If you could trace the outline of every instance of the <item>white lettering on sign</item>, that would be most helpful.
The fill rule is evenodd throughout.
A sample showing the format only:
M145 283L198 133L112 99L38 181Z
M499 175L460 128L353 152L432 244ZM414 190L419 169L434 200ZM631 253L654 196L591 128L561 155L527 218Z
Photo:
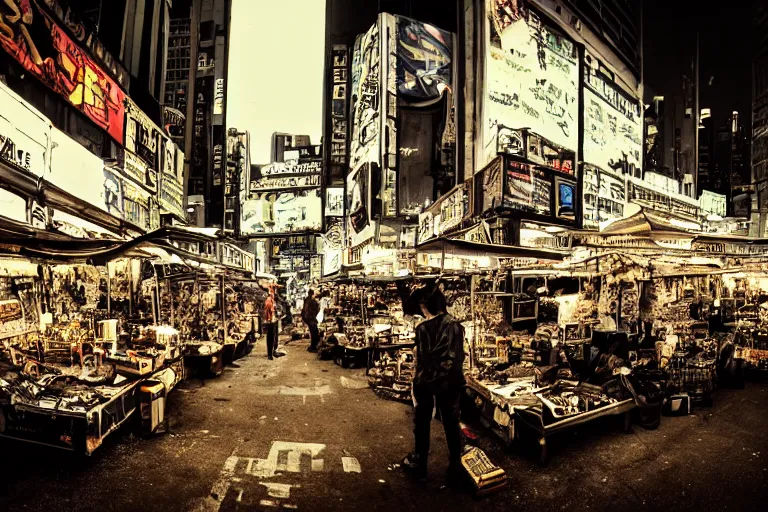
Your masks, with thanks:
M28 170L30 169L31 161L31 156L30 152L16 146L13 140L9 137L4 136L0 133L0 159Z
M214 104L214 115L222 115L224 111L224 78L218 78L215 83Z
M322 170L322 165L321 161L312 161L299 163L298 161L290 161L288 162L275 162L263 167L261 171L263 176L267 177L270 176L286 174L319 174Z
M321 184L321 176L319 175L298 176L292 177L267 177L251 183L250 189L260 191L276 189L305 188L319 187Z

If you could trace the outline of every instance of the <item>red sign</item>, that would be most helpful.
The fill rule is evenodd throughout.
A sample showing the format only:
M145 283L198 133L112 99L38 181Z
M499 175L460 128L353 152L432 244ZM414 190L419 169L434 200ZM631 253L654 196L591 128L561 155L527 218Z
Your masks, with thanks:
M113 79L97 66L85 52L65 34L64 30L32 0L10 0L18 9L20 16L13 22L13 17L3 16L3 28L0 32L0 45L26 69L80 110L94 122L109 133L118 143L123 144L124 122L124 93Z

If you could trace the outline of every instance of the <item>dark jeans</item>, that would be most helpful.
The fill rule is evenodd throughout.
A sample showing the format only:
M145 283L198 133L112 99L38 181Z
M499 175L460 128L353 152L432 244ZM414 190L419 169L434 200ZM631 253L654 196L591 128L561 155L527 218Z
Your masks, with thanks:
M318 326L315 322L314 324L311 323L307 325L310 332L311 341L310 348L316 350L319 343L319 331Z
M271 360L277 347L278 343L278 331L276 321L271 323L265 323L266 331L266 335L267 355Z
M462 450L462 444L459 420L459 403L461 392L461 386L444 383L436 383L434 384L414 384L414 397L416 402L414 418L415 450L425 465L428 457L430 442L430 429L433 411L435 404L440 413L445 433L449 451L449 460L452 465L459 464Z

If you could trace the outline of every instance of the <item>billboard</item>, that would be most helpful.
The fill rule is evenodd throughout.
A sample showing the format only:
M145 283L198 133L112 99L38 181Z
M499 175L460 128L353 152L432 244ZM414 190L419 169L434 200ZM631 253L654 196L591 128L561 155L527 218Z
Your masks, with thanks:
M612 170L620 174L628 173L635 176L635 169L642 169L643 133L643 117L640 103L624 94L617 86L587 67L585 68L584 99L584 126L583 161L608 171Z
M125 105L126 118L125 121L125 136L124 147L129 151L140 157L152 168L158 170L158 141L161 131L139 108L130 98L126 98Z
M241 232L245 235L272 234L282 234L314 230L320 230L322 226L322 200L320 188L302 190L286 190L270 192L256 192L251 194L249 199L241 207Z
M47 118L30 106L5 85L0 82L0 160L27 170L39 176L45 175L48 160L51 123Z
M82 112L111 136L117 143L122 144L124 139L124 105L125 95L118 84L100 68L80 46L68 36L62 27L35 2L27 2L22 16L17 16L14 22L11 17L5 17L3 28L0 32L0 46L28 71Z
M380 75L381 69L379 24L374 24L366 33L357 37L354 46L352 60L351 93L351 109L350 169L357 169L362 161L379 161L380 135L379 120L380 88Z
M52 143L50 172L46 177L47 181L67 192L97 207L118 218L124 218L122 194L123 186L123 180L118 171L105 167L103 161L60 130L53 128L51 132L51 139Z
M477 163L478 169L487 164L496 154L498 131L506 128L516 129L526 128L567 149L574 150L578 147L578 130L579 58L576 44L555 28L547 25L535 11L529 9L525 0L486 0L486 25L484 45L484 88L482 122L483 128L481 156Z

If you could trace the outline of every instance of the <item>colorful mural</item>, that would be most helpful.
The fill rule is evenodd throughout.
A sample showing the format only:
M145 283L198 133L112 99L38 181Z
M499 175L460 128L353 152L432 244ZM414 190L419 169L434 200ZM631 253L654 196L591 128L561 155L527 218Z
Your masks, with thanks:
M450 89L452 82L452 34L427 24L404 17L397 17L397 31L398 35L397 48L397 90L399 98L411 104L428 104L441 98L445 89Z
M123 144L124 126L124 94L119 85L96 64L34 0L6 0L0 9L0 46L26 69L53 90L61 95L107 132L119 143Z

